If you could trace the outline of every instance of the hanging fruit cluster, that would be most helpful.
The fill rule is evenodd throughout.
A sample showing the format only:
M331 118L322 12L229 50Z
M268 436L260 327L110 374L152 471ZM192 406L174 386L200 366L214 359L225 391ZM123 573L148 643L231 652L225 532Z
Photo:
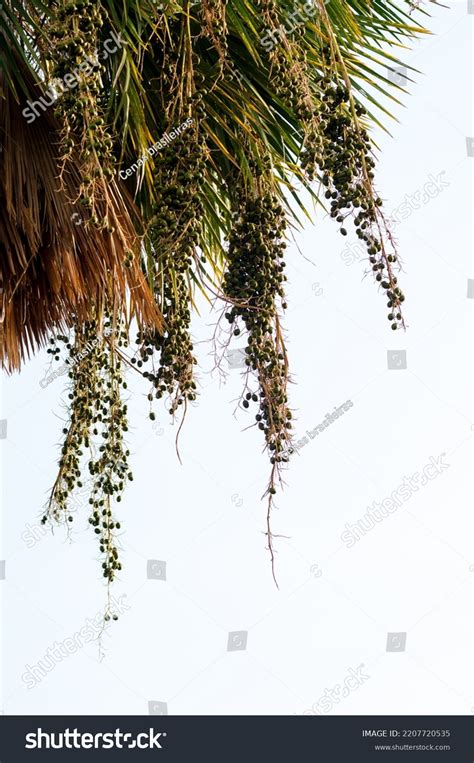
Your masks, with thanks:
M63 520L74 521L68 509L68 501L74 489L82 486L82 464L83 448L88 448L90 444L90 433L98 414L97 407L101 405L100 394L103 388L102 370L107 362L102 340L98 340L98 325L96 321L89 321L76 329L74 343L70 342L67 336L59 335L52 343L51 351L55 360L60 360L60 342L69 350L67 363L71 367L68 374L70 381L69 402L69 422L63 429L64 441L61 451L58 475L50 496L47 513L43 518L43 524L50 518L58 522Z
M258 395L248 390L242 403L244 408L249 408L253 402L257 404L256 422L259 429L263 431L272 464L277 465L287 461L291 435L291 413L288 407L287 388L288 370L278 310L287 306L284 300L285 264L284 258L286 221L283 208L268 184L264 191L260 186L258 194L240 189L228 249L228 264L223 283L223 291L230 304L225 316L231 326L234 335L240 335L242 323L247 332L246 366L254 372L258 383ZM272 480L269 488L272 494L275 488Z
M181 405L185 412L187 401L195 401L197 386L194 377L195 360L190 332L191 314L191 282L194 271L200 267L199 247L202 231L203 206L201 199L207 159L206 147L199 135L199 121L204 115L202 100L207 91L203 86L203 75L193 70L199 59L196 53L181 50L179 28L170 23L169 34L161 49L162 69L162 88L158 96L162 99L164 117L160 126L165 134L189 121L188 126L154 156L153 184L155 197L148 237L154 292L165 322L164 332L140 332L137 338L138 350L131 362L139 368L150 361L151 370L141 371L152 385L148 395L150 406L154 398L167 398L169 414L174 415ZM166 94L174 89L179 81L181 88L172 100ZM150 419L155 419L155 413L150 409Z
M296 25L290 39L285 33L280 11L275 0L261 0L265 31L276 41L268 52L270 78L277 94L293 111L301 128L304 149L302 155L306 157L306 166L317 167L322 158L322 138L319 128L319 115L318 104L311 89L306 51L298 40L306 33L304 24Z
M101 99L103 88L101 74L104 66L99 62L100 44L100 30L104 23L104 13L98 0L60 0L59 7L48 28L48 34L53 44L47 51L51 61L51 79L63 82L66 76L74 72L75 86L65 89L56 102L55 115L62 125L61 148L62 172L66 169L68 161L73 155L80 164L82 181L78 200L74 199L72 203L79 202L87 211L87 222L114 232L113 220L109 220L107 212L107 186L114 176L112 156L114 144L105 122Z
M69 351L70 405L69 421L63 430L64 437L57 479L53 487L46 512L42 519L43 524L49 520L73 522L74 516L69 510L69 502L74 490L82 487L84 482L89 482L91 516L89 521L98 537L102 558L103 575L109 585L121 568L115 536L120 527L113 514L112 499L119 503L127 480L134 479L128 464L129 453L124 441L124 434L128 429L126 404L121 401L121 390L127 386L123 378L122 365L118 348L128 346L127 331L113 325L112 321L92 320L76 328L73 344L66 336L58 336L57 341L63 343ZM82 469L87 451L88 475L84 477ZM56 344L52 356L60 358Z
M229 0L202 0L199 4L199 14L202 21L204 36L208 38L212 44L213 49L218 53L219 76L223 75L228 49L226 15L226 7Z
M112 501L120 502L127 481L134 479L128 463L130 453L124 441L124 434L128 431L127 406L121 399L121 389L127 385L123 378L122 364L118 353L114 352L114 344L118 339L120 345L127 345L127 333L119 330L112 331L107 342L107 356L104 380L104 393L96 410L93 424L100 426L102 442L97 452L90 460L88 465L92 486L90 500L92 514L89 521L98 537L101 555L105 558L102 564L104 577L109 585L122 568L119 558L116 535L121 526L113 514ZM91 434L97 436L100 430L95 425Z
M268 497L266 537L271 559L273 576L276 584L274 562L273 533L271 527L271 511L282 464L288 462L291 449L291 412L288 406L288 364L280 322L279 309L286 309L284 286L286 280L284 259L286 222L284 210L272 189L273 180L269 160L265 161L263 170L259 162L250 159L250 167L254 174L254 187L247 189L241 178L237 186L236 205L229 241L227 266L223 283L224 294L230 305L225 315L235 336L239 336L243 327L247 331L246 362L248 369L246 391L241 404L246 410L256 403L255 423L263 433L272 466L266 493ZM252 376L257 382L257 391L250 389Z
M158 155L155 165L155 186L158 191L150 237L155 264L154 287L166 325L163 333L143 334L138 337L140 347L137 357L133 359L139 366L153 358L154 351L159 352L159 367L143 374L153 385L148 399L168 397L170 414L174 414L181 405L196 399L196 383L194 379L194 367L196 363L190 332L191 313L190 300L190 280L197 254L202 228L202 203L200 199L200 186L204 176L205 150L197 138L196 128L190 128ZM194 114L199 117L202 108L197 104Z
M388 316L393 330L403 326L401 305L405 298L400 288L394 271L398 258L391 235L381 210L382 201L374 191L373 184L375 164L370 137L360 121L366 111L364 107L354 102L347 84L338 82L331 74L330 61L331 48L327 47L324 51L326 57L328 73L319 79L322 107L320 112L319 127L323 143L321 167L323 184L326 188L325 197L330 203L330 216L339 223L341 235L347 235L346 220L352 219L356 227L357 236L365 243L369 260L377 282L385 291L388 298L388 306L391 311ZM314 172L311 154L304 152L302 158L302 166L312 179Z
M267 52L271 68L269 72L276 89L280 96L294 108L301 104L304 97L301 91L301 77L295 78L291 76L301 67L305 60L303 52L293 38L291 39L287 36L282 22L285 18L281 13L275 0L261 0L260 5L263 35L261 42L263 50ZM304 33L304 27L296 27L294 33L296 37Z

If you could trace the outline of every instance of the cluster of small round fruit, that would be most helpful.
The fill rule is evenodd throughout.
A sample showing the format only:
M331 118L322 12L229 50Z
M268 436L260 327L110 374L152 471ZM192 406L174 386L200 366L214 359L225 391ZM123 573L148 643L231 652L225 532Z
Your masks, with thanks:
M371 140L361 121L366 111L362 105L353 102L350 92L345 85L335 83L329 74L320 79L321 101L319 121L323 144L323 153L320 163L323 184L326 188L325 197L330 203L330 216L340 224L340 233L347 236L346 219L353 219L358 238L364 242L376 281L385 290L391 311L388 317L394 330L404 325L400 307L405 298L397 283L397 278L394 272L398 258L381 209L382 201L374 191L373 185L375 161L373 157ZM308 169L308 157L303 155L302 166ZM390 253L386 252L390 245Z
M211 42L218 56L219 75L223 74L228 48L226 16L226 7L229 0L202 0L199 4L199 15L203 29L203 33Z
M113 348L109 346L107 356L106 379L101 411L102 443L98 449L98 458L89 460L88 467L92 482L91 496L89 502L92 508L92 514L89 521L98 537L100 551L104 558L102 565L104 578L110 583L114 580L117 573L122 569L116 539L116 531L120 530L121 525L116 519L112 510L112 499L119 503L127 480L134 480L128 462L130 452L124 443L124 435L128 431L127 406L121 399L121 388L124 382L121 360Z
M247 392L242 403L244 408L249 408L252 401L258 403L258 411L255 417L258 428L263 431L273 465L288 461L288 448L290 440L291 413L288 407L287 389L288 375L286 356L279 323L278 311L279 303L285 308L284 294L285 268L284 260L286 220L283 208L269 187L257 196L249 195L241 188L240 196L229 241L228 254L228 265L223 284L224 295L231 305L225 315L232 328L233 334L237 336L242 332L238 322L242 321L247 331L246 365L257 377L259 393Z
M114 533L121 525L112 516L111 499L120 502L126 480L134 479L128 465L129 451L124 444L124 433L128 430L127 407L121 400L121 389L127 387L123 377L121 361L114 345L123 347L128 345L127 332L121 328L114 328L109 319L101 332L98 320L93 319L76 328L73 344L66 336L57 337L69 350L70 406L69 423L63 428L64 442L62 446L58 477L52 491L46 512L42 519L43 525L49 520L73 522L73 516L69 511L69 500L74 490L83 486L82 465L86 448L91 452L87 462L91 487L89 502L92 512L90 523L99 537L101 553L106 556L102 565L104 577L110 582L114 579L116 572L121 569Z
M50 24L48 33L53 43L48 52L52 64L51 73L52 79L63 79L74 70L76 82L75 88L66 88L57 101L54 114L61 124L60 152L63 170L71 156L80 164L81 180L79 202L89 213L86 220L87 225L91 223L112 233L113 227L108 219L104 201L106 184L113 179L115 173L112 160L114 143L104 119L103 109L100 104L102 89L102 76L103 68L97 57L100 44L100 30L104 22L104 13L98 0L60 0L57 11ZM88 62L87 71L82 71L81 65Z
M194 367L196 363L190 333L191 313L190 300L191 276L193 265L198 256L196 252L202 231L202 216L201 185L204 175L205 149L199 139L197 120L202 114L201 100L196 94L188 105L192 111L195 124L161 152L155 160L154 178L157 200L154 208L150 236L155 264L155 292L165 323L163 335L156 332L141 332L138 337L139 349L137 355L132 361L141 366L157 352L159 356L158 368L142 373L152 384L149 400L167 395L169 400L169 411L172 415L188 400L196 400L196 384L194 380Z

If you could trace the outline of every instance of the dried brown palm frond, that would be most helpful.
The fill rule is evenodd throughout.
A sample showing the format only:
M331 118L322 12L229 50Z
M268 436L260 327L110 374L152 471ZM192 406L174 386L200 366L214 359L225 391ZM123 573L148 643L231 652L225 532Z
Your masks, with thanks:
M51 109L44 112L30 125L22 114L25 103L15 97L0 75L0 360L2 366L11 371L19 368L23 359L43 343L48 335L87 319L93 310L100 313L106 307L126 311L127 322L134 316L140 325L162 329L162 319L140 266L140 241L136 231L136 218L132 202L116 180L111 180L107 196L108 213L115 225L108 230L100 230L89 221L87 209L73 206L79 196L80 174L73 161L69 163L67 172L60 178L57 157L59 131ZM21 73L34 93L32 77L26 69ZM130 251L136 255L130 261Z

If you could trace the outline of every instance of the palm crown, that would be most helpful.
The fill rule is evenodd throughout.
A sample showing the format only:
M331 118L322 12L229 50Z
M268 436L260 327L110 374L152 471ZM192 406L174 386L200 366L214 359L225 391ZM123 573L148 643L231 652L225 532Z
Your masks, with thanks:
M281 470L291 454L291 412L287 395L288 361L283 339L286 232L312 215L299 194L301 187L326 208L344 236L350 219L365 246L373 276L386 295L392 329L403 326L403 293L397 281L398 256L374 184L375 154L369 132L371 124L380 124L403 89L388 74L402 63L397 54L407 40L425 31L412 20L415 3L389 0L312 0L295 5L292 0L125 0L62 0L46 5L40 0L4 0L0 12L0 218L1 354L4 367L18 369L24 357L48 340L51 357L68 356L70 384L70 420L65 429L57 479L43 520L73 521L67 502L73 490L82 486L85 459L90 483L91 524L98 536L106 581L110 583L121 568L115 535L120 526L114 512L130 473L125 437L127 429L126 406L122 399L124 364L133 365L149 385L150 419L155 398L162 398L175 416L197 396L190 325L196 287L210 299L222 298L229 337L245 332L247 372L242 407L256 407L255 423L262 432L272 468L268 484L267 538L273 561L270 510ZM248 377L255 377L258 392L248 391Z

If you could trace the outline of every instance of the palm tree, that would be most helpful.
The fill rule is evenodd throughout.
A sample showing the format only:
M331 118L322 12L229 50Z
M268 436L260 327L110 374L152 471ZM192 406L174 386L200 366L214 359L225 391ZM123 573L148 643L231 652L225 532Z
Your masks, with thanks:
M121 527L114 514L130 472L125 436L128 421L122 397L124 365L132 365L148 382L151 420L153 400L163 397L172 415L184 412L197 395L190 325L196 289L223 304L223 344L245 331L247 377L256 377L258 394L243 390L242 407L256 409L255 424L262 432L272 468L267 487L267 538L273 566L271 507L282 469L291 455L291 412L287 395L288 361L283 339L286 231L312 216L298 189L308 191L315 204L324 204L344 236L350 219L366 248L370 268L387 301L392 330L403 327L403 294L397 282L398 257L374 182L375 155L369 127L380 125L403 90L387 72L403 64L396 55L405 43L426 30L413 22L413 12L426 13L418 4L401 0L312 0L295 5L293 0L108 0L4 0L0 9L0 233L1 355L3 367L16 371L25 357L47 342L53 359L68 355L70 387L70 420L65 429L58 474L43 520L72 521L67 499L82 482L85 462L90 482L91 523L98 537L107 585L121 568L114 532Z

